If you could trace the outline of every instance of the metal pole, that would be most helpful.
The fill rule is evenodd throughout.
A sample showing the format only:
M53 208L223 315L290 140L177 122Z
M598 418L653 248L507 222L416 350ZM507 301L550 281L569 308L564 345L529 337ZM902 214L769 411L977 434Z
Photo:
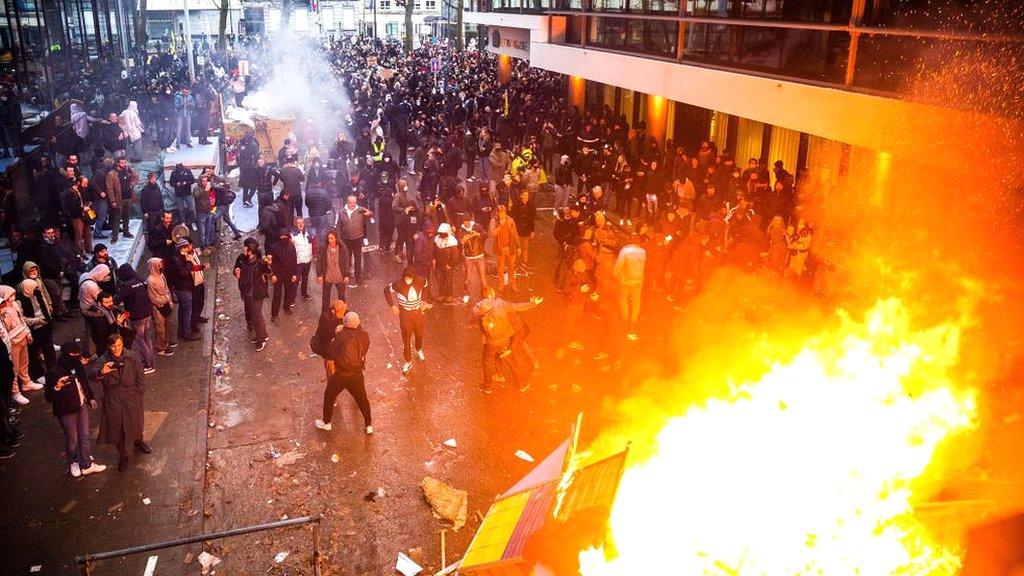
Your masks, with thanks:
M102 36L100 26L98 3L98 0L91 0L91 7L94 32L94 35L98 57L102 62L104 52L103 47Z
M377 24L378 26L377 17L377 0L372 0L373 16L373 38L375 41L378 37Z
M20 57L22 67L23 77L27 77L28 73L27 64L27 53L25 43L25 39L22 27L20 7L19 9L18 0L13 0L12 4L15 18L15 26L16 26L19 48L18 52Z
M87 69L90 68L90 61L88 43L88 36L85 25L85 18L83 4L83 0L76 0L77 12L77 20L79 31L80 41L84 59L84 63Z
M113 38L114 40L113 29L110 17L110 13L109 0L102 0L101 4L103 9L103 14L106 25L107 36L107 40L109 47L109 51L111 55L115 54Z
M312 557L313 567L313 572L314 576L321 576L320 547L319 548L320 536L320 521L323 516L318 516L316 521L313 525L313 532L312 536L313 540L313 553Z
M90 562L159 550L190 544L257 532L272 529L295 526L313 523L318 525L321 521L321 516L313 517L304 516L290 519L223 531L205 534L163 542L92 554L76 557L74 562L78 565L86 565Z
M183 4L184 14L184 24L186 51L188 63L189 78L190 82L195 82L195 77L194 62L191 31L189 5L188 0L184 0Z

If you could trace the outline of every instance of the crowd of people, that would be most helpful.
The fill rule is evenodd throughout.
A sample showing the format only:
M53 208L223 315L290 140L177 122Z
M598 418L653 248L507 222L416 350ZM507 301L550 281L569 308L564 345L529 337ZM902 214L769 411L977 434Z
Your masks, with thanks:
M197 176L180 164L163 185L155 173L141 181L132 165L145 147L167 149L203 142L210 134L208 102L216 94L241 96L260 79L237 74L237 54L219 63L212 57L194 84L180 81L180 61L157 59L155 80L178 81L177 87L150 82L141 107L131 98L110 94L98 109L72 106L69 129L32 170L33 196L41 215L38 227L14 230L22 280L15 288L0 285L1 338L9 352L0 356L0 370L10 370L11 394L4 397L4 457L21 439L10 418L34 391L44 388L65 433L69 471L76 476L104 469L91 461L87 415L95 400L90 381L104 384L101 440L118 445L120 470L127 466L131 446L150 452L142 436L142 382L180 343L198 340L206 291L207 256L224 230L246 238L233 266L253 350L261 353L271 341L263 303L270 299L270 325L319 292L321 317L309 348L323 357L327 382L318 428L330 431L332 407L340 391L348 390L361 410L367 434L374 431L363 375L372 340L347 302L349 291L364 288L371 270L401 269L382 295L398 323L403 343L403 374L425 360L426 312L438 305L465 305L481 332L482 392L508 383L524 391L540 364L529 343L528 311L544 301L526 294L550 282L561 299L567 320L557 357L594 345L595 358L622 362L622 343L639 340L641 311L657 298L682 308L716 268L728 266L802 283L814 272L810 253L814 229L800 217L797 180L780 161L768 167L755 157L740 165L713 142L661 142L607 106L579 108L567 104L565 77L516 62L506 83L499 82L496 60L482 51L456 51L446 43L426 42L408 54L395 42L358 39L312 46L328 65L316 78L332 77L349 104L337 113L333 142L321 142L324 127L291 135L279 151L263 151L251 132L233 145L239 170L236 186L210 168ZM127 221L131 213L141 214L149 255L143 278L129 265L118 266L101 240L132 236ZM71 318L80 309L86 338L53 347L53 325ZM245 206L258 206L258 230L244 233L231 221L236 187ZM558 255L550 270L540 271L535 249L547 245ZM587 344L586 318L597 317L606 330Z

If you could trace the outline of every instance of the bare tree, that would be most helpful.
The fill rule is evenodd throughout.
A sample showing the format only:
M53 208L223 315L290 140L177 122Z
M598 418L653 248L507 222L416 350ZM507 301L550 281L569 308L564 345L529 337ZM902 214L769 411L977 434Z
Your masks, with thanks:
M397 5L404 7L404 27L405 31L404 46L406 52L411 52L413 49L413 13L415 5L415 0L396 0Z

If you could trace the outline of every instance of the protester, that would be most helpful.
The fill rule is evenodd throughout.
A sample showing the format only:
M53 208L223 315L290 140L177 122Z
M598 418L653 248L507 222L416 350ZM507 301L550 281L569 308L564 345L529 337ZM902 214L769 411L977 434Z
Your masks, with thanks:
M422 347L424 324L424 304L422 299L427 282L422 276L417 275L411 267L406 267L401 279L388 285L384 291L385 299L393 314L398 317L403 343L403 353L404 363L402 367L403 374L407 374L412 369L413 349L421 362L426 360Z
M367 397L364 377L365 359L370 343L369 335L360 326L360 319L357 313L350 311L344 315L343 328L332 340L327 353L334 366L334 372L328 380L323 399L322 416L314 421L314 425L321 430L330 431L334 404L339 394L346 390L352 395L362 415L364 423L364 430L368 435L374 433L370 405Z
M65 343L61 346L60 356L48 376L45 395L47 400L52 404L54 416L58 419L65 438L65 451L71 476L77 478L81 476L106 471L106 465L95 463L92 456L92 450L89 409L97 409L97 401L89 382L86 367L89 359L84 356L79 342L73 340Z
M267 284L272 274L272 257L268 256L264 257L260 252L258 242L252 238L247 238L243 243L243 253L236 258L234 272L243 304L247 328L253 337L249 342L255 345L257 353L263 351L268 341L268 334L263 309L263 304L269 293Z
M101 383L103 390L99 439L99 443L115 445L119 454L118 471L124 472L128 467L131 445L140 452L146 454L152 453L152 449L143 437L144 424L143 387L143 367L138 355L127 349L120 334L114 334L109 337L107 350L95 360L89 370L90 376Z

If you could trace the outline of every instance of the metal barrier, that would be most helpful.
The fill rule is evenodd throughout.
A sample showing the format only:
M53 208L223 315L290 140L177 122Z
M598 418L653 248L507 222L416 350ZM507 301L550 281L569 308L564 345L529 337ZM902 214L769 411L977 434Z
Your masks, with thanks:
M144 545L112 551L88 554L74 558L76 565L81 566L81 575L90 576L90 563L97 561L170 548L185 545L280 528L313 524L312 544L313 548L312 564L314 576L321 576L319 543L320 537L320 525L322 521L322 514L314 517L301 517L240 528L206 534L164 542Z

